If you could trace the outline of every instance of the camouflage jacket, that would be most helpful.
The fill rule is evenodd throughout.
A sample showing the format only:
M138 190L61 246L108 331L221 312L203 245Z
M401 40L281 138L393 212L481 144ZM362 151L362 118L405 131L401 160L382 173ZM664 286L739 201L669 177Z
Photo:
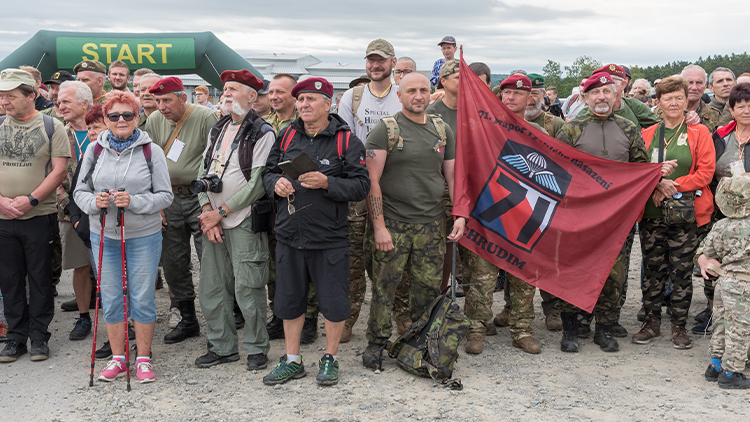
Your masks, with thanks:
M722 113L711 107L702 100L701 100L698 108L696 111L700 119L701 124L705 125L709 130L712 134L720 125L719 122ZM663 113L661 109L657 108L656 116L661 120L663 119Z
M71 129L69 125L66 125L66 131L70 143L71 155L66 165L66 176L62 183L56 188L56 194L58 221L66 222L70 222L70 214L68 210L68 205L70 201L70 190L73 177L76 171L77 164L76 159L76 150L75 146L76 140L74 131Z
M265 121L271 125L277 135L285 129L294 121L299 117L299 113L295 106L294 111L292 115L289 119L283 120L279 120L276 110L262 117Z
M717 222L704 240L696 252L694 262L697 266L698 257L703 253L710 259L717 259L721 264L722 269L729 271L733 271L750 274L750 217L743 218L725 218Z
M621 99L621 107L617 110L613 111L615 115L625 118L635 124L638 131L649 127L660 122L662 118L650 110L650 108L638 100L626 97ZM578 116L584 116L588 111L588 105L579 112Z
M720 116L718 122L717 127L722 127L728 124L732 121L734 120L734 118L731 113L728 101L724 106L722 110L720 112Z
M574 119L568 122L561 128L556 137L560 141L593 155L612 160L626 162L649 162L648 154L643 139L636 125L627 119L612 113L608 116L599 116L588 110L584 114L580 114Z

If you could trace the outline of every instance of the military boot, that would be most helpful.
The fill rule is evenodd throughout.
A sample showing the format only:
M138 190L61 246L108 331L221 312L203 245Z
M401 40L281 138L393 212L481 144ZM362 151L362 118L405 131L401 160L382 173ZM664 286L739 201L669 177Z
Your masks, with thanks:
M525 352L531 354L539 354L541 351L541 347L531 335L529 335L516 340L512 340L512 346L522 349Z
M493 322L496 326L502 327L506 327L510 325L509 320L510 308L506 307L499 313L494 317Z
M661 319L653 316L648 315L645 320L642 327L638 333L634 334L631 341L637 344L648 344L652 342L661 338L660 327Z
M607 352L615 352L619 351L619 344L613 337L609 326L598 322L595 324L594 343L599 345L601 350Z
M578 325L577 316L575 313L563 312L560 314L563 327L563 334L561 342L561 351L566 352L578 352L579 348L577 332Z
M365 350L362 355L363 365L367 368L375 370L381 370L382 368L383 355L387 354L386 350L385 352L386 345L383 345L369 342Z
M165 335L164 340L165 344L172 344L181 342L191 337L196 337L200 335L200 327L196 316L194 300L178 301L178 305L182 319L178 324L176 328L169 333Z
M351 339L351 337L353 329L353 324L352 324L347 320L344 325L344 326L339 343L348 343Z
M466 343L465 348L466 353L471 354L481 354L483 350L483 344L484 336L480 333L473 332L468 334Z
M317 332L317 316L314 318L305 318L303 328L301 334L301 344L308 344L312 343L316 340L318 335Z
M266 329L269 336L269 340L280 339L286 338L285 337L283 324L283 320L279 318L274 314L271 321L267 324Z

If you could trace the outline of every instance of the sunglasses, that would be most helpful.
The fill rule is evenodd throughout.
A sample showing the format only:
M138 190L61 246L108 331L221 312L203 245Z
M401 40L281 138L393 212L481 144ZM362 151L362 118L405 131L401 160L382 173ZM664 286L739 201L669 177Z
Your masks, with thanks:
M295 198L293 193L288 196L288 211L290 215L292 215L299 211L312 205L313 204L309 204L297 209L292 204Z
M127 122L129 122L133 121L136 116L137 115L131 112L126 112L128 113L111 113L107 115L108 119L112 122L117 122L119 121L121 117Z

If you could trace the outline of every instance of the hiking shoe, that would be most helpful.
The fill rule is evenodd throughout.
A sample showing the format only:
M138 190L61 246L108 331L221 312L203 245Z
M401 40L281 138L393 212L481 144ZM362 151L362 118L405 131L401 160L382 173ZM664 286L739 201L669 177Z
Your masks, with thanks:
M102 347L95 351L95 359L100 360L106 360L111 358L113 354L112 355L112 351L111 346L109 341L106 341L102 346Z
M269 340L280 339L285 339L283 324L283 320L274 315L273 315L271 321L267 324L266 329L269 336Z
M43 361L49 359L49 349L48 344L46 340L31 340L30 357L28 358L32 361Z
M180 310L176 307L174 307L170 309L168 320L168 327L171 329L175 329L181 320Z
M384 345L368 342L368 345L362 355L363 365L367 368L374 369L382 369L382 364L383 356L386 345Z
M693 327L692 327L691 331L695 334L704 335L711 335L712 333L712 318L708 318L702 323Z
M601 350L605 352L615 352L619 351L619 344L613 337L609 326L601 323L595 323L594 343L599 345Z
M718 377L718 386L723 389L750 389L750 380L746 378L744 374L739 372L735 372L730 375L727 375L727 371L725 369Z
M525 352L531 354L538 354L542 351L540 346L533 337L529 335L530 336L523 337L517 340L512 340L512 346L515 347L520 348Z
M0 362L4 363L8 363L16 361L19 357L25 354L28 350L26 344L13 340L8 340L6 344L4 349L0 353Z
M494 324L490 323L485 326L485 335L488 336L493 336L498 334L498 332L496 327Z
M345 323L339 343L348 343L351 339L351 337L353 329L353 325L350 325L349 321L345 322Z
M616 323L610 326L610 330L613 336L614 337L623 338L628 336L628 331L622 326L618 323Z
M84 340L88 335L91 331L92 327L92 323L90 319L82 318L77 318L75 324L74 329L70 332L69 336L69 340L74 341Z
M99 374L98 380L103 381L110 382L115 380L115 379L126 375L127 370L124 362L117 359L111 359L108 363L104 370Z
M135 365L136 366L137 380L141 383L150 383L155 381L155 375L152 368L152 364L150 360L145 361L137 361Z
M646 319L646 310L645 305L642 305L640 309L637 314L637 321L642 322L644 322Z
M330 354L326 353L319 361L319 372L316 378L318 385L328 386L338 384L339 362Z
M221 356L214 352L209 350L206 354L201 356L194 361L195 365L200 368L207 368L221 364L239 361L239 354L237 353L225 356Z
M494 317L493 322L496 326L501 327L505 327L509 326L509 320L510 308L504 308L503 310Z
M484 337L479 333L469 333L467 336L467 341L465 345L465 350L467 354L481 354L483 350L483 343Z
M672 332L674 348L679 349L688 349L692 348L692 343L690 339L684 326L677 325L672 322Z
M291 379L298 379L306 376L306 374L303 363L287 362L287 356L286 354L281 357L280 361L271 373L263 377L263 383L267 385L273 385L285 383Z
M703 323L704 322L711 317L712 311L710 307L708 307L702 311L695 316L694 320L699 323Z
M710 382L715 382L719 379L719 375L723 372L722 368L720 367L717 369L715 365L712 363L710 364L709 364L704 374L706 380Z
M558 312L553 312L546 316L545 320L545 324L548 331L560 331L563 329L562 320Z
M267 368L268 359L265 353L259 353L257 354L251 354L247 356L247 370L259 370Z
M315 318L305 318L300 340L301 344L310 344L314 342L317 338L317 317Z
M402 335L405 332L411 327L412 323L412 321L407 319L405 319L397 321L396 326L398 335Z
M648 316L645 320L639 332L633 335L631 339L632 343L639 344L648 344L660 338L661 338L660 327L661 319L650 316Z

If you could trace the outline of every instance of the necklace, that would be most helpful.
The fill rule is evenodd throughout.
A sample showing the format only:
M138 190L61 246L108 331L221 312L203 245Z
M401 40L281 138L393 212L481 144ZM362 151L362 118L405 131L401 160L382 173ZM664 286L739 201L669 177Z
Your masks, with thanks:
M390 85L384 90L382 94L378 95L376 91L374 89L372 85L372 83L370 83L370 89L374 96L378 98L382 98L387 95L387 94L390 90L392 88L392 84L388 84Z
M16 119L20 121L25 121L31 118L37 114L38 112L39 111L34 111L31 115L24 118L22 118Z

